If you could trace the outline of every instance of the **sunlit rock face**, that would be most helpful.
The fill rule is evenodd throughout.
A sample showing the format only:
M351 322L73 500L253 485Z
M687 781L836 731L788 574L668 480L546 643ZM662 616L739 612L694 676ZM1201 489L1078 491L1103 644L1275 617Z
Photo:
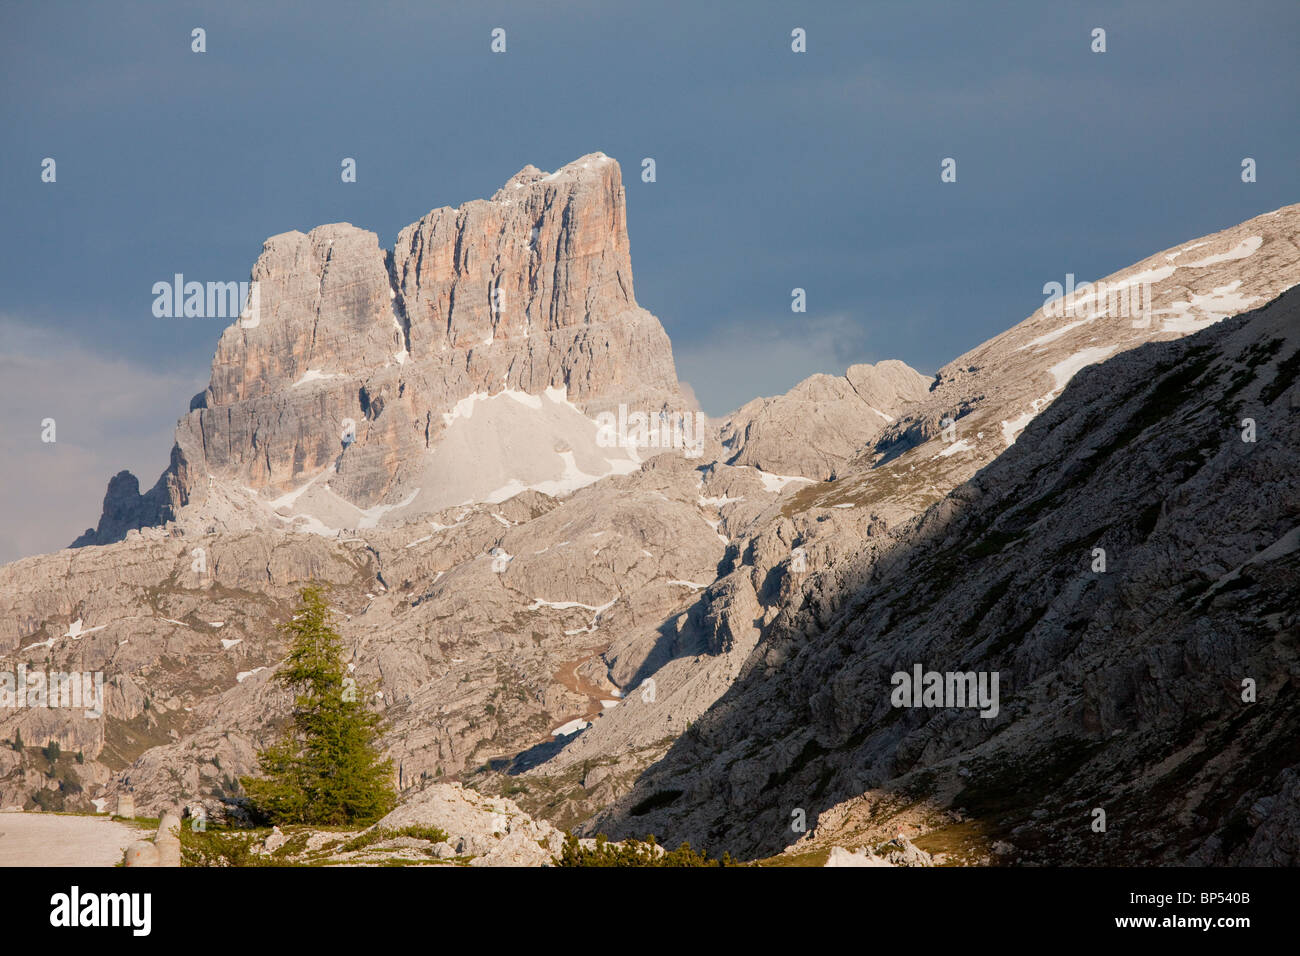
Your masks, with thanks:
M119 480L100 527L77 540L79 545L120 540L127 530L171 520L197 527L274 527L283 517L312 530L347 528L486 497L505 487L571 488L636 466L637 454L599 449L592 417L621 404L648 414L694 412L679 390L670 344L658 320L635 303L623 188L618 162L593 152L550 174L526 166L490 199L435 210L401 231L391 252L382 248L376 235L343 222L270 237L251 272L258 293L243 316L224 331L216 349L209 386L178 425L172 465L148 496L126 496ZM505 394L523 397L511 410L538 414L479 414L498 421L499 441L479 449L479 464L497 484L451 477L439 444L463 403ZM530 456L510 450L527 443Z

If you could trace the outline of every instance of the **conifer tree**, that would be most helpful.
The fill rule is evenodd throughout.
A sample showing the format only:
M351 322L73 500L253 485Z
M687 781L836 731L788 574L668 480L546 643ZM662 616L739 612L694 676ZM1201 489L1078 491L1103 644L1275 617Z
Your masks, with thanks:
M383 758L376 744L380 718L366 708L356 684L347 675L340 636L334 629L322 586L312 584L301 589L299 604L291 620L278 627L292 639L286 662L277 670L276 679L297 693L291 722L282 738L259 754L260 776L240 778L256 815L277 824L340 825L370 824L388 812L396 803L391 759Z

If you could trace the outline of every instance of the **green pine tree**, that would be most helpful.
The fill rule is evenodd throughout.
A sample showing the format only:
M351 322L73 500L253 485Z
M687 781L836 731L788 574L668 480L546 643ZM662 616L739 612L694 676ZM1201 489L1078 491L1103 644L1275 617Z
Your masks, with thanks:
M340 635L334 630L323 588L313 584L301 589L300 602L292 619L279 627L292 641L288 657L276 674L277 680L297 693L291 722L282 738L259 754L260 776L240 778L256 815L277 824L338 825L370 824L396 806L391 759L383 758L377 745L380 718L366 708L356 684L347 678Z

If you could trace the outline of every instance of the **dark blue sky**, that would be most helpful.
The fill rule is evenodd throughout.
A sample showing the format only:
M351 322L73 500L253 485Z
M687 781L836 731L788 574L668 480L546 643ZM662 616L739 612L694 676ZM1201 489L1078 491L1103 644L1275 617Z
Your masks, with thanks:
M0 453L26 449L40 429L22 416L60 410L59 458L38 447L28 469L68 469L68 444L81 450L93 501L64 501L73 534L92 522L109 473L130 466L148 486L166 462L171 426L204 383L222 322L153 318L151 284L180 272L199 280L245 278L267 235L342 220L376 231L388 247L400 229L432 208L488 196L527 162L548 170L596 149L623 163L637 297L669 330L682 376L713 415L855 362L899 357L926 373L1033 312L1048 280L1099 277L1158 250L1300 199L1300 3L1234 3L855 3L124 3L5 2L0 17L0 365L29 373L0 375ZM657 159L658 182L643 185L638 174L642 156ZM807 289L808 314L790 313L790 289ZM940 183L940 159L957 158L958 182ZM791 28L807 29L808 53L790 52ZM1258 183L1240 182L1243 156L1258 160ZM338 164L357 158L358 183L342 184ZM39 181L43 157L57 159L58 183ZM507 29L507 53L489 52L492 28ZM1108 52L1090 52L1092 28L1106 28ZM207 53L190 52L190 30L207 30ZM104 369L127 370L126 381L96 384ZM101 393L121 387L116 407Z

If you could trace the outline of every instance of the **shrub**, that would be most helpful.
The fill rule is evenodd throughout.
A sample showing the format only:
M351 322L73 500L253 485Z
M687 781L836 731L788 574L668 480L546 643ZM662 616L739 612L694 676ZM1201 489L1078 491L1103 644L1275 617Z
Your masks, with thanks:
M642 841L633 839L617 844L610 843L604 834L598 835L594 847L583 847L576 836L568 832L561 854L552 861L559 867L716 867L735 866L736 862L726 853L720 858L713 858L692 849L685 841L676 850L668 851L659 848L653 835Z

